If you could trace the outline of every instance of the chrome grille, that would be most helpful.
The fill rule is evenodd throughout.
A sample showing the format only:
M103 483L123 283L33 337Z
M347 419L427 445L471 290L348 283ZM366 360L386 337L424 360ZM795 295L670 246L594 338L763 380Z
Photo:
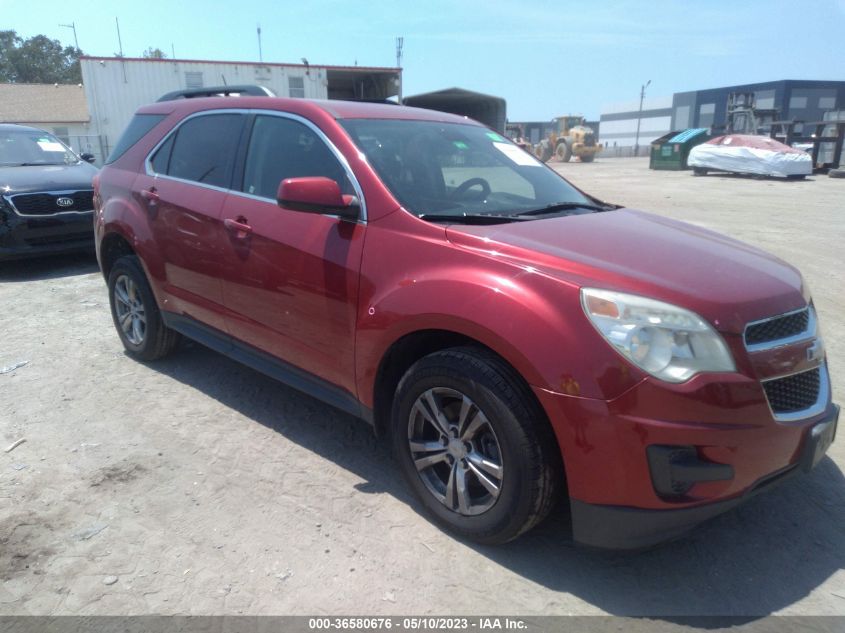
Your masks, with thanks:
M49 215L66 212L81 212L93 210L93 191L85 191L20 194L11 197L11 202L19 214L28 215ZM67 206L60 206L57 201L61 198L66 198L72 200L72 204Z
M764 382L763 386L773 413L779 414L800 412L810 408L817 402L821 385L821 369L817 368L789 376Z
M747 348L762 347L769 347L780 342L785 342L794 337L799 337L806 333L809 336L814 328L813 317L810 306L807 308L748 324L745 330L744 337L745 344Z

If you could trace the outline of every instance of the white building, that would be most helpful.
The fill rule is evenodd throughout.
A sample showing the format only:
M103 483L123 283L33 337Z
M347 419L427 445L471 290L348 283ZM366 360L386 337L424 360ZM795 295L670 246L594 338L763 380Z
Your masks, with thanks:
M401 80L401 68L324 66L295 64L212 61L171 59L151 59L84 56L80 59L84 90L91 116L91 130L102 138L105 156L110 151L134 113L140 106L153 102L167 92L182 89L229 85L260 85L270 88L277 96L324 99L384 100L398 94Z
M653 97L644 99L641 114L639 108L640 104L639 100L603 106L600 118L600 139L608 154L612 155L615 148L626 148L629 156L637 140L637 122L640 121L639 144L641 155L647 153L650 141L672 131L673 95L662 97Z

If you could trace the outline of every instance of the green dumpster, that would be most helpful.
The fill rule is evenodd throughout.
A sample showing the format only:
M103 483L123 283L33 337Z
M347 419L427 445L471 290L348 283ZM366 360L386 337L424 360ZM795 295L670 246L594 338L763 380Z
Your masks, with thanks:
M691 148L710 139L707 128L692 128L687 130L671 132L651 142L651 148L649 168L657 170L681 170L688 169L687 161Z

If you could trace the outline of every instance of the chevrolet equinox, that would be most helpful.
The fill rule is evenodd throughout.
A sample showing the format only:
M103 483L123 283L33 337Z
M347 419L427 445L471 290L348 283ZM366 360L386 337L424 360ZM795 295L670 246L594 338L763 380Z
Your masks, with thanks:
M484 543L508 542L541 521L562 495L569 500L574 541L601 548L641 548L676 536L778 481L816 466L834 439L839 409L832 401L825 353L810 292L797 269L759 249L702 228L603 202L586 194L499 134L464 117L394 105L244 96L165 100L139 109L95 181L95 239L117 333L129 354L145 362L162 358L186 336L371 423L390 438L400 471L432 518L459 535Z

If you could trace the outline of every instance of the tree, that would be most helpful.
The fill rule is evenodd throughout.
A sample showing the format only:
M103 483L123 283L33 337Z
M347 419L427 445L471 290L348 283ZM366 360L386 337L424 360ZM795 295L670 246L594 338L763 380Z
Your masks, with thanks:
M13 81L13 77L15 74L14 66L11 57L11 53L15 48L19 40L15 31L9 30L7 31L0 31L0 80L7 82Z
M167 55L159 48L148 47L142 54L142 57L146 59L166 59Z
M57 40L41 35L36 35L26 39L21 38L14 30L0 31L0 81L12 83L81 83L81 74L79 58L83 51L70 46L65 47Z

